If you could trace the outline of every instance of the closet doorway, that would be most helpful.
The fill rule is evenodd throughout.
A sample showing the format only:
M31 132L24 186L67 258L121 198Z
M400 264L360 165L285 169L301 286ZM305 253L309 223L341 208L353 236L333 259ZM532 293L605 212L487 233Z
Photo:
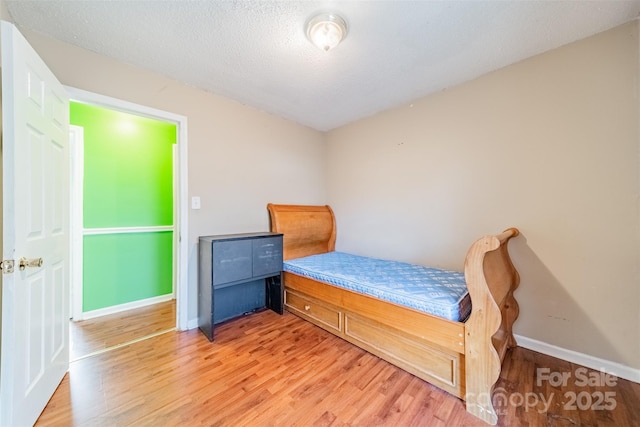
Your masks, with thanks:
M67 87L70 96L71 110L72 171L71 175L72 195L71 209L72 239L71 318L78 321L140 310L149 305L173 301L174 325L179 330L187 330L187 242L179 237L187 234L186 185L186 117ZM152 141L148 141L139 133L146 127ZM89 146L85 138L93 138Z

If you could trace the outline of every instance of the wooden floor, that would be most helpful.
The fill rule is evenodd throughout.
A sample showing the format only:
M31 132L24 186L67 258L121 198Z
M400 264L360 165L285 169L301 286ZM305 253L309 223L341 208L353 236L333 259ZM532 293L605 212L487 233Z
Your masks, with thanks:
M72 361L98 353L107 349L176 328L176 316L175 299L137 309L78 322L70 322L70 360Z
M484 424L466 412L462 401L314 326L288 313L282 317L270 311L264 311L216 327L216 341L211 343L197 330L167 333L104 353L75 361L38 421L37 426L343 426L479 426ZM579 366L517 347L508 354L497 390L506 398L506 404L499 406L499 426L640 426L640 384L618 379L615 386L577 386L573 377L565 387L556 387L536 377L537 368L548 368L550 373L569 373L574 377ZM591 410L599 393L608 393L607 409ZM581 394L577 406L590 406L585 410L571 410L570 393ZM541 401L550 402L547 409Z

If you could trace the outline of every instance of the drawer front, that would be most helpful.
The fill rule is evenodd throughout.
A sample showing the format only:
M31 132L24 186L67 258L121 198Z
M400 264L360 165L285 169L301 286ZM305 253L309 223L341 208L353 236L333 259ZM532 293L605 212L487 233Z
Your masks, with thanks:
M260 276L272 274L278 274L282 271L283 255L282 236L276 236L278 237L261 238L253 240L253 276Z
M324 328L339 332L342 332L342 313L338 310L324 305L302 295L285 290L285 304L290 311L309 319L313 323Z
M461 382L464 366L464 358L461 354L439 349L425 341L409 338L388 327L346 312L345 317L345 335L348 340L388 361L429 382L459 397L464 395L464 386Z
M251 240L237 240L235 241L230 241L214 242L212 250L213 286L241 280L252 278L252 244Z

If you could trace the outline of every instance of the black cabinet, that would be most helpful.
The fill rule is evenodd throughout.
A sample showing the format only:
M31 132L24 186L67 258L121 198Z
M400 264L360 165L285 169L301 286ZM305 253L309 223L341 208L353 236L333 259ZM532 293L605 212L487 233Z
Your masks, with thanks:
M283 314L282 259L282 233L246 233L242 234L203 236L199 238L198 318L199 329L212 341L214 337L214 325L265 307Z

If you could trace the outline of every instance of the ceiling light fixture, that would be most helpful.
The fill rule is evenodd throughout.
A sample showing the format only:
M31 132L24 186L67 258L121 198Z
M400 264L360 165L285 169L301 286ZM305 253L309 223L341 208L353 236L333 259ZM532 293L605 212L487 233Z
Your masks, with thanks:
M334 48L343 40L347 33L347 26L345 20L341 17L335 14L330 13L326 13L315 16L308 21L306 27L306 33L309 40L315 45L326 52Z

